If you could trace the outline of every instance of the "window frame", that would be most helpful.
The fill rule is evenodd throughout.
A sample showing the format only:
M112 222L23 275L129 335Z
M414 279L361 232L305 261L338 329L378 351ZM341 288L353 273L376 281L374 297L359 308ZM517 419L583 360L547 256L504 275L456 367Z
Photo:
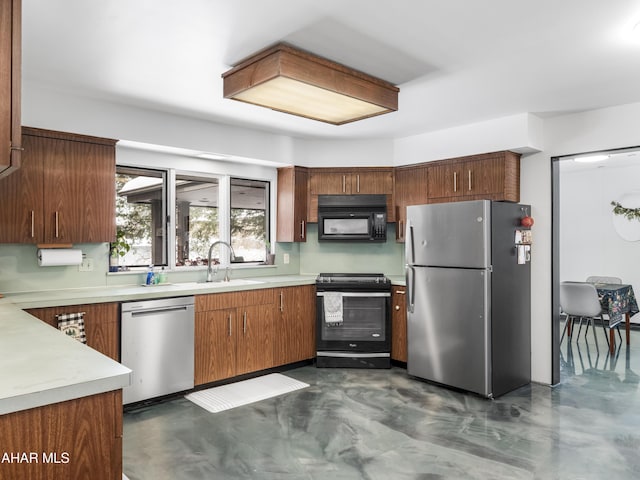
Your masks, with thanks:
M163 173L163 195L165 203L164 214L165 255L166 263L156 265L164 267L170 271L192 271L207 268L206 266L177 265L176 244L176 218L175 211L177 199L176 185L177 177L186 176L208 180L216 179L218 183L218 216L220 240L231 243L231 180L235 179L265 182L266 186L266 243L270 246L268 251L273 252L273 215L275 202L274 183L273 179L239 175L235 173L219 173L157 167L150 167L143 165L125 163L116 165L116 172L119 168L144 171L155 171ZM226 255L221 258L221 267L242 268L251 268L265 264L265 262L257 261L253 262L229 263ZM149 266L125 266L129 271L141 271Z

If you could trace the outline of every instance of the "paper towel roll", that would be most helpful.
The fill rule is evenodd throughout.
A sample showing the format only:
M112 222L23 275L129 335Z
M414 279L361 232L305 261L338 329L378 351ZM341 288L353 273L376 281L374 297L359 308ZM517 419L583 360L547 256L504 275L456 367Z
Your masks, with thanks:
M47 266L78 265L82 264L82 251L78 249L38 249L38 263L40 267Z

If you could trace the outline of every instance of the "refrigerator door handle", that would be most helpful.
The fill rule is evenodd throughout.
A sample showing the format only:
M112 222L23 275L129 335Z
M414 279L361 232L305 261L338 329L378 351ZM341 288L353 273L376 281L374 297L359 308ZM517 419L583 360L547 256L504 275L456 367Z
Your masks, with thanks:
M408 221L407 222L408 237L409 243L409 250L411 253L411 258L409 261L407 258L407 263L414 264L415 262L415 252L414 233L414 229L412 224Z
M407 305L407 309L409 313L414 313L414 309L415 289L415 267L408 265L406 265L406 277Z

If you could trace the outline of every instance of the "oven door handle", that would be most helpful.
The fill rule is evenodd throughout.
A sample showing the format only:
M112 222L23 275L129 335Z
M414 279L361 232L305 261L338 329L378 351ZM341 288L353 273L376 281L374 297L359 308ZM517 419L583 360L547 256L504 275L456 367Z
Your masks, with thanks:
M406 265L406 277L407 305L407 309L409 313L414 313L414 309L415 305L414 303L415 299L415 268L410 265Z
M388 292L346 292L332 291L328 293L341 293L342 296L347 297L390 297L392 293ZM321 297L325 295L325 292L317 292L316 296Z

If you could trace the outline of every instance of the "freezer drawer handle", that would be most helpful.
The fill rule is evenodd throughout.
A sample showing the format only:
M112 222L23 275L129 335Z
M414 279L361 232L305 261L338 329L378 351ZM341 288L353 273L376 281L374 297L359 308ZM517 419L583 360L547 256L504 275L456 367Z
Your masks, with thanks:
M415 271L414 267L407 265L406 270L406 282L408 295L407 298L407 308L410 313L414 313L415 284Z

